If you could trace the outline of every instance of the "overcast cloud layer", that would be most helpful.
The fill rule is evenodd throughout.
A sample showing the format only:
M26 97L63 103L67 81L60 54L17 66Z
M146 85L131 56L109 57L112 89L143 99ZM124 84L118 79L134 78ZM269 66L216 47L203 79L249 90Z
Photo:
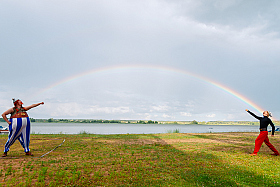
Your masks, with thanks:
M248 98L261 107L272 112L276 120L280 119L279 98L280 42L279 37L280 1L242 0L171 0L160 1L154 0L80 1L2 1L0 8L0 57L1 61L0 96L0 112L12 107L12 98L21 98L26 106L43 100L46 104L28 112L32 118L68 118L111 119L184 120L212 121L217 120L255 120L245 112L246 108L261 115L258 111L232 95L208 83L186 74L157 68L151 69L150 66L175 68L201 76L230 88ZM46 90L41 91L60 81L101 67L107 70L79 77ZM129 66L141 67L143 68L111 68Z

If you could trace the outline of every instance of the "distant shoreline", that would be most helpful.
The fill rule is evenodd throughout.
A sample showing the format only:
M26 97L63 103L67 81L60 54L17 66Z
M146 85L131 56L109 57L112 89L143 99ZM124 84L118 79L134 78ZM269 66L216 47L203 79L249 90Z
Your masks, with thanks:
M42 123L110 123L115 124L113 123L132 124L166 124L187 125L259 125L259 121L207 121L209 122L202 121L198 121L194 120L190 121L162 121L142 120L114 120L94 119L55 119L51 118L47 119L38 119L30 118L31 122ZM280 121L273 121L273 122L275 126L279 126L280 125ZM0 118L0 122L5 122L3 118Z
M31 122L44 123L121 123L126 124L124 123L139 124L168 124L187 125L259 125L259 121L207 121L209 122L201 121L195 121L197 120L189 121L162 121L142 120L113 120L93 119L55 119L51 118L47 119L38 119L30 118ZM280 121L273 121L274 125L280 125ZM0 118L0 122L5 122L3 118Z

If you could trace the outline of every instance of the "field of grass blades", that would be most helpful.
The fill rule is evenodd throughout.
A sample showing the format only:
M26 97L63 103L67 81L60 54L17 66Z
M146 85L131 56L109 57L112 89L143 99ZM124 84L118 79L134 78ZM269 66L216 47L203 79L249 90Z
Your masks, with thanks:
M68 135L62 134L54 135L32 134L30 146L33 156L25 156L22 146L17 142L13 145L8 153L8 157L1 159L0 172L0 186L191 186L238 186L242 187L261 186L280 186L280 156L270 156L271 152L264 143L258 155L253 157L249 155L254 150L254 142L258 133L247 132L249 133L209 133L197 134L185 133L146 134L100 135L81 133L77 135ZM272 144L280 151L280 137L277 133L274 137L269 137ZM7 139L7 135L0 135L0 145L3 149ZM38 158L60 144L65 139L64 144L42 158Z

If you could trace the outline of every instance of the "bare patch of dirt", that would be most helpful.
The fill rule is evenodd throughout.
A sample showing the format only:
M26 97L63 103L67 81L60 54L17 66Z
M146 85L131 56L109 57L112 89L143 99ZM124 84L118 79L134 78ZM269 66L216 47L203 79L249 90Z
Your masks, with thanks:
M210 139L195 138L193 139L168 139L164 141L168 144L181 143L220 143L219 141Z
M107 140L101 139L97 139L99 140L94 140L97 142L113 144L125 144L129 145L140 144L160 144L165 145L168 144L164 141L166 140L158 139L131 139L127 140L119 139L111 140L105 139Z

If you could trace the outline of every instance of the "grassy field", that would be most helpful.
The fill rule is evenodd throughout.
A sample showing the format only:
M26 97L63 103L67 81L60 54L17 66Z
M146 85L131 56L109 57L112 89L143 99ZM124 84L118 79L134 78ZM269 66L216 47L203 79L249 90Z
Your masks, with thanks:
M34 156L25 156L22 148L18 142L13 145L7 157L1 160L0 171L0 186L242 186L246 187L259 186L280 186L280 156L271 156L271 152L264 144L256 157L249 156L254 147L254 141L259 133L219 133L197 134L169 133L166 134L158 134L136 135L129 134L123 135L96 135L90 134L68 135L31 135L31 149ZM270 139L273 145L279 150L280 148L280 136L276 136ZM42 158L37 158L62 143L65 138L65 141L63 145ZM7 137L6 135L0 135L0 146L4 147Z

